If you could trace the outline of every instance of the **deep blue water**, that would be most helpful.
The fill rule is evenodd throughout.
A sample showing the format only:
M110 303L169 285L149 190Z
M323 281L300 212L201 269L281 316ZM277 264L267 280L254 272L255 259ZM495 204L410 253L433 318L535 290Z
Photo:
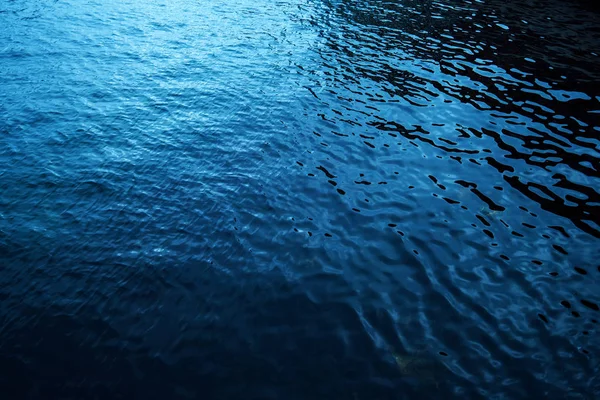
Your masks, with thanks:
M142 1L2 0L0 4L0 394L3 399L532 399L600 399L600 67L600 14L581 1L323 0Z

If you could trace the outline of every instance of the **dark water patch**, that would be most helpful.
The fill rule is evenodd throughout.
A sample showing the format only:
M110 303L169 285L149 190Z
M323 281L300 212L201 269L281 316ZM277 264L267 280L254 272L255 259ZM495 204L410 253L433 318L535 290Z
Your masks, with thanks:
M599 306L595 303L587 300L581 300L581 303L585 306L593 310L598 311L600 310Z

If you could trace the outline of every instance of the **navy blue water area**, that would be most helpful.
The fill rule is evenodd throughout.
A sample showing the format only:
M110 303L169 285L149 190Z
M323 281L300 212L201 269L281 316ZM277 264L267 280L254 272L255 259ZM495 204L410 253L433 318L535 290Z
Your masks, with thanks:
M485 1L213 0L1 0L0 7L0 397L4 399L351 399L600 399L600 14L581 1Z

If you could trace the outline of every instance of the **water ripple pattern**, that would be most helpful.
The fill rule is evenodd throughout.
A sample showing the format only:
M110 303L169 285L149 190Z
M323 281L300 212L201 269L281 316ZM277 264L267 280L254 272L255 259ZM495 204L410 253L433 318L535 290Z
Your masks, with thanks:
M6 0L0 6L0 390L16 399L352 399L594 399L600 396L600 72L600 14L584 1L417 0L145 1Z

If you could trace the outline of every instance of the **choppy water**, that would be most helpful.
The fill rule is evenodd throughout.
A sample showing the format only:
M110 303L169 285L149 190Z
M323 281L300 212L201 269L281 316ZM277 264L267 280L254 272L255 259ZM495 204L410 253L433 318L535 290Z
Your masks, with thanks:
M323 1L319 0L97 1L4 0L0 6L0 388L6 398L81 399L85 398L208 399L460 399L593 398L599 396L600 212L600 14L579 1ZM402 361L423 358L414 374Z

